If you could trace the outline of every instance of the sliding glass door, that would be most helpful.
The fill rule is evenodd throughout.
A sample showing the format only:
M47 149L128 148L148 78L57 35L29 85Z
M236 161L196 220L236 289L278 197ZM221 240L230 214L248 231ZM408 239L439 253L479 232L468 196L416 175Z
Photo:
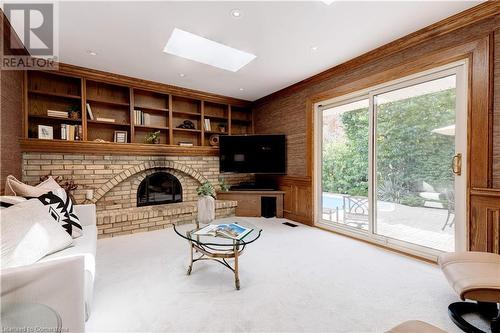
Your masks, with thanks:
M368 191L368 179L369 169L367 156L369 151L369 98L364 98L347 101L340 104L324 110L322 114L323 133L322 142L322 206L321 213L324 220L335 223L353 227L363 230L368 230L368 214L369 210Z
M318 223L383 243L427 253L463 249L465 238L465 168L466 138L466 71L464 63L447 68L442 68L371 89L346 98L339 98L318 108L319 135L316 143L320 145L320 152L317 156L319 187Z

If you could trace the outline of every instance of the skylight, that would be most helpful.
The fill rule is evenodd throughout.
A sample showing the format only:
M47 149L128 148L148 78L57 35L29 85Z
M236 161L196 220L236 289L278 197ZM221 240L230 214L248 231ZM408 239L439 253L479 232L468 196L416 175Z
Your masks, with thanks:
M205 38L177 28L175 28L163 51L167 53L171 54L212 66L234 72L236 72L257 57L255 55L239 50L211 40Z

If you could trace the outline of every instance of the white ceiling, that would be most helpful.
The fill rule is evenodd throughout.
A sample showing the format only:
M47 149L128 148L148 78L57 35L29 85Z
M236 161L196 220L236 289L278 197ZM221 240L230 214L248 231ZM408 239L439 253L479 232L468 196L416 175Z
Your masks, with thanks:
M392 1L386 2L357 2L337 1L329 5L319 1L311 2L137 2L61 2L59 6L60 25L59 32L59 55L62 62L204 91L250 100L255 100L320 72L475 5L482 1L468 2L461 1L421 2ZM174 27L191 32L238 49L255 54L257 58L236 73L231 72L177 57L162 52ZM238 18L231 17L231 9L241 9L242 16ZM89 50L97 52L97 56L88 55ZM314 46L318 47L317 52L310 49Z

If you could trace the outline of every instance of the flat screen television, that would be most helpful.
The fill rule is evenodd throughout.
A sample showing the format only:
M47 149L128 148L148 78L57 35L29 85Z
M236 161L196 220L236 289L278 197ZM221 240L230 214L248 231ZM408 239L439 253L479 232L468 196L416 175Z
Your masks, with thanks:
M220 172L247 173L270 174L286 174L286 139L285 135L232 135L230 136L220 136L219 149L220 153Z

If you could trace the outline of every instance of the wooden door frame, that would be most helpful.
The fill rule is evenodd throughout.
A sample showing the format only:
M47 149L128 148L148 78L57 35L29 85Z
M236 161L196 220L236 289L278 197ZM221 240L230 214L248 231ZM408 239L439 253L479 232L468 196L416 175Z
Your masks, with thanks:
M492 125L493 121L492 112L493 75L492 70L493 55L492 51L493 43L493 32L472 41L466 42L460 45L436 51L418 59L403 63L396 67L367 76L310 96L306 98L307 139L307 164L306 171L311 180L312 195L311 200L311 207L315 207L317 199L316 188L318 181L315 177L314 117L315 105L320 102L335 98L391 81L464 59L468 59L469 68L468 79L467 136L467 197L466 224L470 248L470 235L471 225L470 200L471 190L492 187ZM316 225L317 220L316 211L313 211L313 224Z

